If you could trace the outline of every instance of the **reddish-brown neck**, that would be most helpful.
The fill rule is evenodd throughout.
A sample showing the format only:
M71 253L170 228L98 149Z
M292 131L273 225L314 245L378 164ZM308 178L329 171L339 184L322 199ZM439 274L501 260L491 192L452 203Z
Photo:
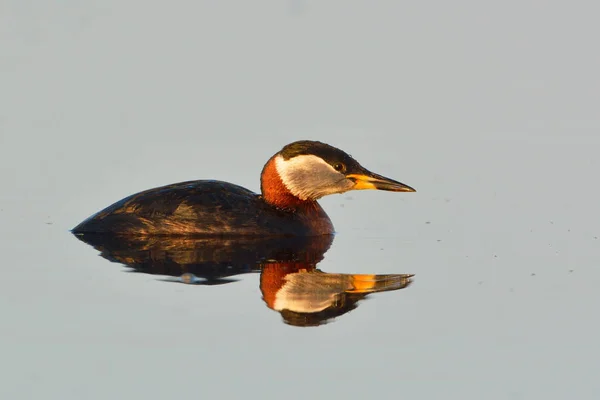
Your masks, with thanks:
M314 207L318 206L315 200L303 200L293 195L284 184L277 171L275 163L275 157L272 157L264 167L261 176L261 187L262 195L265 201L280 208L289 209L295 209L303 207Z

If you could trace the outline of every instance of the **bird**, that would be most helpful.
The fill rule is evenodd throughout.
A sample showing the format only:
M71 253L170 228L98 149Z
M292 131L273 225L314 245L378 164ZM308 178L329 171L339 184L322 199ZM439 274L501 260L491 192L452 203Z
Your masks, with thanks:
M261 194L231 183L215 180L199 180L182 182L154 188L131 195L113 204L91 216L72 229L73 234L92 233L147 236L152 235L245 236L306 236L335 234L332 222L317 200L324 196L354 190L372 189L396 192L416 192L414 188L392 179L370 172L344 151L320 141L301 140L286 145L266 162L261 173Z

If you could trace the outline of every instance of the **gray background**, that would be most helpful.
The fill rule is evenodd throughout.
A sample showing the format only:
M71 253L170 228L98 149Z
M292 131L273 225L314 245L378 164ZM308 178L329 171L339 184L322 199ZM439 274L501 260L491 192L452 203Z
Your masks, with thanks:
M169 2L139 1L4 1L0 2L0 251L3 259L0 283L1 336L0 397L8 399L63 399L217 397L366 398L377 396L467 399L593 399L600 398L598 337L599 223L600 67L598 5L596 1L410 2L391 1ZM346 150L368 168L417 188L414 194L361 192L322 199L339 235L319 267L327 272L416 273L415 285L405 290L371 296L352 312L323 327L302 329L288 326L261 301L257 274L220 288L165 284L155 276L122 273L125 269L97 257L97 251L75 240L67 231L94 212L131 193L164 184L192 179L217 178L258 190L260 168L285 143L300 139L319 139Z

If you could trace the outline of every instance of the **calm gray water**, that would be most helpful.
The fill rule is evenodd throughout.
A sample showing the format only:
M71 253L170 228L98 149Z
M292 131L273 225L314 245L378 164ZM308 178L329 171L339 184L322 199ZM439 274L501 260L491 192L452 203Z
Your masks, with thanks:
M596 399L600 397L598 295L600 279L599 153L600 145L600 69L598 3L589 1L551 2L504 1L495 5L468 1L407 4L403 2L305 1L215 3L118 1L28 2L7 0L0 5L0 231L1 399L207 398L350 398L401 397L421 399ZM215 178L258 190L260 169L269 157L287 143L300 139L317 139L346 150L369 169L416 187L418 193L350 192L321 200L338 233L317 268L330 274L416 274L408 288L370 295L350 311L318 327L293 327L265 303L258 271L234 276L237 281L219 285L189 285L165 282L166 276L138 273L98 256L99 251L74 238L68 230L93 213L134 192L178 181Z

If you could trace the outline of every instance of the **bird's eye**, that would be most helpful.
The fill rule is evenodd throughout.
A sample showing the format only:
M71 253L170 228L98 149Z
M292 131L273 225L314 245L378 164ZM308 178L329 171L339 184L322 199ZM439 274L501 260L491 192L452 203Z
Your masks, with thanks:
M339 163L335 163L333 166L335 170L340 172L344 172L346 168L344 164L337 162Z

